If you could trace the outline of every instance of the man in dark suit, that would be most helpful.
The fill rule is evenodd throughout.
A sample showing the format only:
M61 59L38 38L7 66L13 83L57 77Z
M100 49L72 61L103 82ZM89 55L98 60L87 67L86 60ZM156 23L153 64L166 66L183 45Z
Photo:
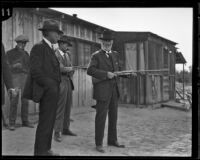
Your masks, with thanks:
M74 88L73 82L72 79L71 79L74 73L72 66L70 54L68 52L68 48L72 45L66 35L63 35L58 41L59 48L55 52L57 57L60 64L61 77L60 90L59 96L58 105L56 116L56 119L54 129L54 137L55 141L59 142L63 141L62 140L61 132L64 135L76 136L77 135L72 132L71 132L69 128L70 124L70 116L72 101L72 92Z
M124 145L120 145L117 140L117 123L118 101L119 95L118 80L118 76L113 72L121 70L121 66L117 55L120 54L115 51L111 50L113 42L113 37L112 32L108 31L103 31L103 37L101 37L101 49L92 54L91 60L88 67L87 72L88 75L92 76L93 88L93 97L97 102L96 107L95 105L96 110L95 125L95 136L96 150L103 153L105 152L102 145L103 141L105 124L108 111L108 145L122 148L126 147Z
M6 55L11 69L12 74L12 78L15 89L16 88L20 89L21 91L21 93L23 93L24 87L28 73L29 73L29 55L27 51L25 49L26 43L30 41L29 40L27 36L22 34L22 35L17 36L15 40L17 44L16 47L8 51ZM19 97L20 96L19 94L20 92L18 92L17 96L13 97L11 100L10 110L9 117L9 129L13 131L14 129L15 131L15 123L17 116L17 109ZM31 128L35 128L34 127L33 125L29 123L28 118L28 104L29 104L28 100L24 98L21 95L21 112L22 126Z
M56 114L59 92L59 87L61 80L59 62L56 57L55 52L53 48L53 44L56 44L59 38L60 34L64 34L60 30L57 22L53 20L45 20L43 26L43 27L39 29L43 35L43 40L37 44L34 45L31 51L30 56L30 73L25 87L24 96L25 97L39 103L39 120L36 132L34 151L34 155L59 155L54 153L51 149L52 137Z

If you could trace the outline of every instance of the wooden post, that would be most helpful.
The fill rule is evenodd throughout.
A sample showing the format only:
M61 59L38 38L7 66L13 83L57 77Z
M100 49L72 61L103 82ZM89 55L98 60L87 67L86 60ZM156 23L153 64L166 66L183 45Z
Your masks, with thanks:
M183 100L184 98L184 80L185 82L184 77L184 62L183 65Z

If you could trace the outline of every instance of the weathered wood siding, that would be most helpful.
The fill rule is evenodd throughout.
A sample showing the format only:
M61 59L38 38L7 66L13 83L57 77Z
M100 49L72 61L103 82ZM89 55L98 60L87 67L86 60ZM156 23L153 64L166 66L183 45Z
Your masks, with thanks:
M121 95L120 100L121 103L128 103L141 105L148 104L153 104L174 99L175 89L175 49L173 45L158 39L152 36L145 36L145 34L133 33L122 33L117 33L117 39L114 43L114 48L118 51L120 55L123 60L124 69L129 70L152 70L169 69L169 72L146 72L146 75L137 74L137 77L133 77L129 79L121 79L120 88ZM169 48L173 52L169 53L169 50L166 50L165 47Z
M22 34L26 34L29 38L30 42L27 45L25 49L30 53L32 46L42 40L42 35L38 28L42 26L43 21L46 19L53 19L58 21L65 35L68 35L71 39L73 46L70 48L73 65L87 65L89 61L91 53L100 48L98 36L100 36L94 28L85 26L80 23L75 23L65 18L63 19L54 15L43 13L43 11L38 11L31 9L18 8L14 8L12 17L2 23L2 40L4 44L6 52L7 51L15 47L16 44L14 40L18 35ZM95 103L92 97L92 88L91 77L86 75L86 70L78 69L75 72L73 79L75 86L75 90L73 93L73 107L89 106ZM38 105L31 101L29 101L29 112L32 113L38 112ZM9 101L6 93L6 104L7 116L9 113ZM20 112L21 108L18 106L18 115Z

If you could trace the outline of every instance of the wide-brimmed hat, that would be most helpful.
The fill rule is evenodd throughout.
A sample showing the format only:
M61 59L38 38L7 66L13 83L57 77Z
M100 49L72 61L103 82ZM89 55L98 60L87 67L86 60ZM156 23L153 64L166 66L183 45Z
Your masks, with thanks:
M72 46L72 45L69 39L66 35L63 35L63 37L62 35L58 41L58 43L62 43L60 42L66 43L70 46Z
M54 20L45 20L43 23L43 27L38 29L38 30L43 31L54 31L60 34L64 34L63 33L59 28L59 24Z
M103 36L98 39L105 40L113 40L114 39L113 34L114 33L108 30L104 30L103 32Z
M29 42L29 40L28 36L27 36L23 34L18 36L15 38L16 43L17 42Z

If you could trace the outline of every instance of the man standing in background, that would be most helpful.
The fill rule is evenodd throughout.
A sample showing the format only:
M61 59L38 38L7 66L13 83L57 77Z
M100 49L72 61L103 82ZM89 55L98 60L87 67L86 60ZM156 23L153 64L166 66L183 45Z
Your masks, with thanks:
M59 47L56 51L56 55L60 64L61 77L60 90L58 103L58 107L56 115L56 119L54 129L54 137L55 141L60 142L62 141L62 137L61 134L66 135L75 136L77 135L72 132L71 132L69 128L70 124L70 117L72 101L72 92L74 89L74 87L72 79L71 79L74 73L74 70L73 70L69 52L68 51L69 49L67 48L72 46L66 35L63 35L58 42Z
M25 35L19 35L15 40L17 44L15 48L8 51L6 55L11 68L12 76L13 83L15 88L17 88L21 90L21 93L23 93L24 88L27 76L29 72L29 54L24 50L27 42L29 42L29 40L27 36ZM19 95L21 98L21 112L22 126L32 128L34 128L34 126L29 123L28 118L28 100L22 97L19 93L20 93L18 89L18 93L17 96L13 96L11 99L10 111L9 118L9 127L11 131L15 130L15 123L17 116L17 108L19 101Z

